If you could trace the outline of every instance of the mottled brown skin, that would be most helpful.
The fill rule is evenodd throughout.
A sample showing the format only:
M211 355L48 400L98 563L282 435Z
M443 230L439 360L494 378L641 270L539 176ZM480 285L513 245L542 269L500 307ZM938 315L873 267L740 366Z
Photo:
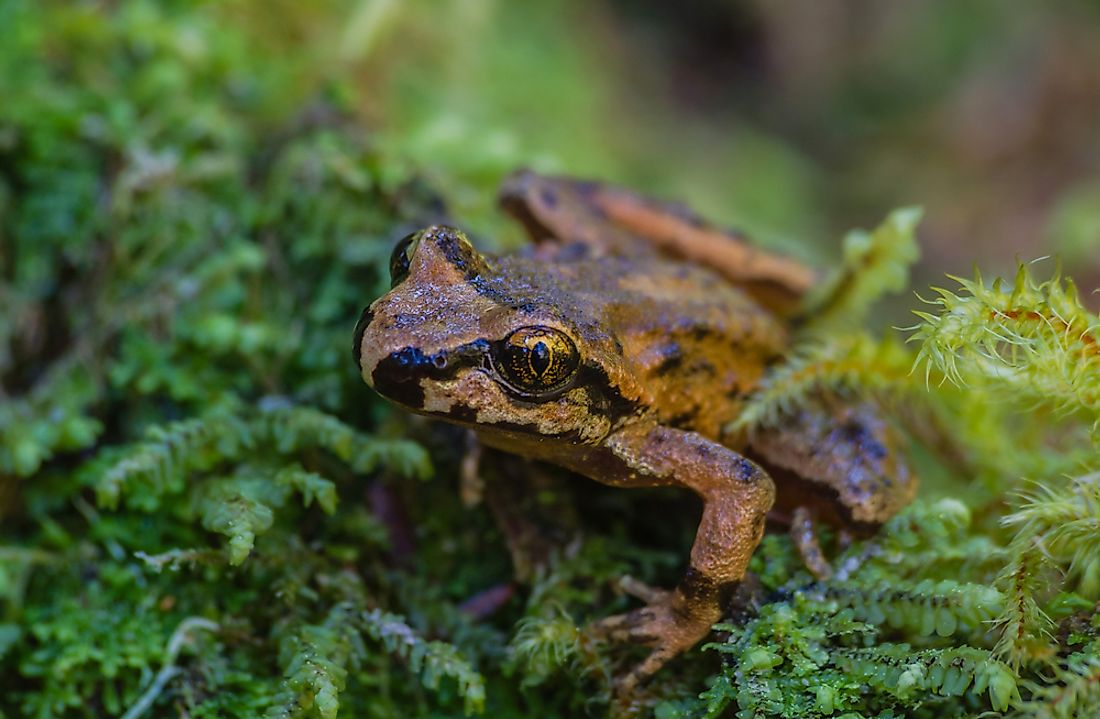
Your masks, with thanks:
M807 287L811 273L791 261L748 248L742 237L712 228L686 213L601 185L519 173L504 186L503 205L524 222L538 244L530 253L491 259L480 255L459 231L437 225L407 238L393 254L393 289L366 309L356 331L355 354L365 381L383 395L410 410L468 427L488 446L559 465L609 485L623 487L679 486L694 491L705 504L687 572L676 590L648 593L648 606L598 622L590 630L597 636L649 645L652 652L618 683L623 694L703 638L716 621L762 536L766 515L775 498L775 485L761 463L814 489L837 516L864 523L883 521L911 497L916 484L892 452L886 426L868 413L814 401L782 430L746 437L723 434L770 366L780 362L790 339L785 312ZM749 261L742 268L731 257Z
M802 296L817 281L816 272L791 259L754 247L739 231L719 228L708 223L683 205L645 198L627 190L601 183L543 176L522 169L507 179L501 191L501 205L524 225L535 242L566 240L582 243L599 251L634 256L642 248L672 259L688 260L711 269L739 287L768 309L786 316L798 308Z

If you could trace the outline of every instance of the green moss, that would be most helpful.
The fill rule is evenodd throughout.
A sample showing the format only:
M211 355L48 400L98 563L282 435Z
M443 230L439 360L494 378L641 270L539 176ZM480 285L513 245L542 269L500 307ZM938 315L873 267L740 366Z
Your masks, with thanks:
M587 619L633 606L616 587L626 572L657 585L674 581L694 531L691 505L670 513L668 496L562 483L547 493L581 511L529 586L514 586L506 545L484 508L463 508L455 488L461 439L399 421L365 388L350 359L351 330L363 305L382 290L392 239L440 215L442 190L453 208L485 202L497 170L523 158L473 145L430 164L441 140L421 125L376 136L358 111L363 99L350 70L327 53L307 54L263 21L269 4L129 1L101 5L9 0L0 14L0 360L0 716L398 717L602 715L614 675L634 654L592 643L579 629ZM695 651L662 672L639 701L659 717L977 716L986 710L1023 716L1074 716L1097 702L1100 636L1096 458L1100 325L1066 280L1036 281L1025 268L1012 284L967 280L957 292L943 291L912 333L914 346L867 331L866 316L881 294L903 288L914 255L914 212L902 212L876 231L851 235L837 279L825 284L790 362L770 376L738 426L778 422L808 394L826 392L882 403L913 437L926 494L871 538L846 547L826 536L837 574L825 583L812 580L785 535L767 535L750 566L763 587L758 605L723 627L709 651ZM346 37L369 40L381 20L363 3ZM306 36L339 4L295 15ZM487 617L469 609L487 596L505 597ZM527 51L518 39L502 49L516 59ZM577 78L563 70L546 81L567 85Z

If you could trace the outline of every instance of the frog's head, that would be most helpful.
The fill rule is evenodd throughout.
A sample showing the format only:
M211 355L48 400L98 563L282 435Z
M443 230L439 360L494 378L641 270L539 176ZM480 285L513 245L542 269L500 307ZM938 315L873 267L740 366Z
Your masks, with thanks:
M390 264L392 289L365 309L355 331L354 354L364 380L384 397L410 410L491 433L593 440L605 435L610 426L605 395L593 389L593 374L601 375L596 359L603 351L562 312L561 303L541 290L528 278L519 278L500 270L476 251L464 234L454 228L435 226L405 237L395 247Z

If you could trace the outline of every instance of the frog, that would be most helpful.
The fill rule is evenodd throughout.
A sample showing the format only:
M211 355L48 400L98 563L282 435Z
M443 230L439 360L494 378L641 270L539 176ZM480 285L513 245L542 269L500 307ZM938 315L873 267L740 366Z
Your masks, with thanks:
M499 204L525 228L532 242L522 250L495 256L479 251L459 228L436 224L401 238L390 260L391 289L366 307L354 330L353 356L364 381L384 398L409 411L470 429L486 447L557 466L617 488L674 487L695 493L703 506L686 570L674 589L657 589L630 582L645 605L592 622L585 630L597 640L644 645L649 652L616 679L619 695L629 695L675 657L695 646L710 632L743 579L770 516L787 511L810 566L824 571L807 516L870 532L910 502L918 484L900 452L897 432L869 405L827 396L810 398L774 429L738 430L736 421L769 373L782 367L800 322L802 301L819 274L796 260L755 246L741 233L706 221L681 204L656 200L610 184L520 170L503 182Z

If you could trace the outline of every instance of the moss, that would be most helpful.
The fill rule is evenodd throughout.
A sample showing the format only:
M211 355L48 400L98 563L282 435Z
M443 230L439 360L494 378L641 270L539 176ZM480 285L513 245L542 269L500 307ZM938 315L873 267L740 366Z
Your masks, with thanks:
M486 715L559 717L606 713L611 678L631 654L591 643L577 628L590 618L630 606L616 586L627 571L655 585L674 581L694 530L690 508L672 513L669 495L560 483L539 501L577 505L578 519L528 586L515 586L505 543L484 508L464 508L455 489L461 439L400 421L365 388L349 359L352 328L362 306L382 290L391 239L442 215L446 200L486 191L485 157L468 160L484 185L441 187L372 132L354 84L326 58L292 53L278 34L248 28L267 6L242 2L240 17L198 1L83 4L10 0L0 6L0 284L0 716L385 717ZM752 559L761 600L723 627L708 651L695 651L660 674L639 702L658 717L978 716L987 711L1024 716L1074 716L1096 703L1100 646L1097 457L1099 319L1084 308L1067 279L1036 280L1026 266L1012 283L962 280L957 291L942 291L904 342L867 328L868 312L884 292L902 290L915 254L915 213L905 210L873 232L852 234L842 267L816 298L790 363L770 377L739 424L744 429L779 420L809 393L826 392L882 403L910 432L926 493L872 538L843 548L834 536L825 543L837 570L828 582L812 580L785 535L770 534Z

